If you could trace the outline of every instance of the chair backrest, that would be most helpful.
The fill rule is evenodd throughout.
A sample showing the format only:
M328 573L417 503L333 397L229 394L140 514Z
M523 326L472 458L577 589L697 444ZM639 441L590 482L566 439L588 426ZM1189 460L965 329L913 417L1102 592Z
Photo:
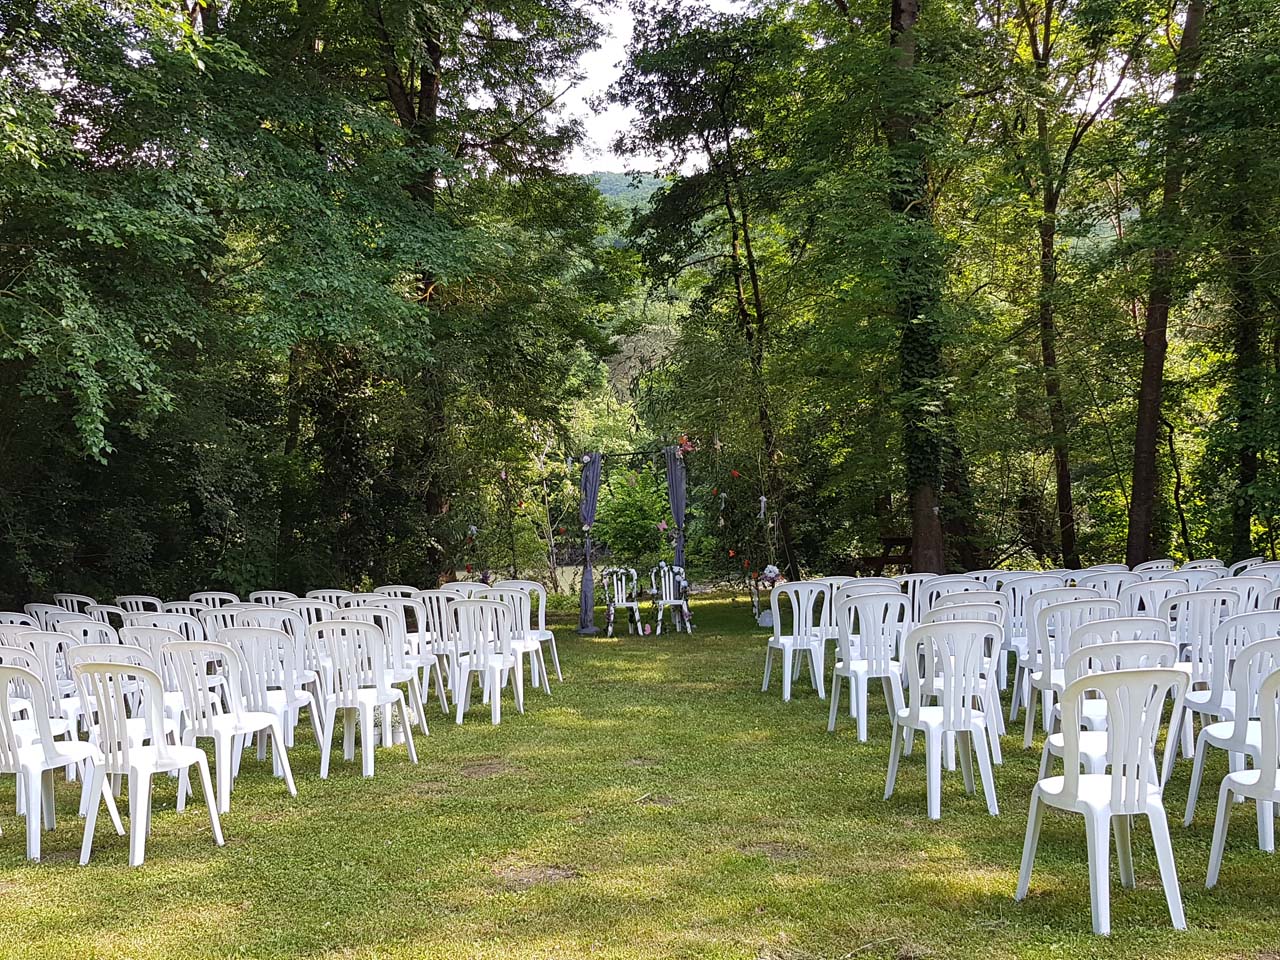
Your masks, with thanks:
M404 598L410 598L417 592L419 588L413 586L397 584L379 586L374 588L374 592L380 594L391 597Z
M1159 794L1161 773L1155 754L1166 699L1173 697L1173 717L1181 714L1188 681L1185 673L1173 668L1148 668L1089 673L1068 683L1061 699L1061 723L1064 739L1064 779L1062 794L1063 800L1076 801L1080 798L1080 737L1083 715L1083 702L1087 694L1095 693L1105 700L1107 716L1107 757L1111 778L1111 810L1113 814L1142 814L1147 812L1151 793ZM1175 738L1169 738L1166 750L1176 746Z
M115 604L92 604L86 608L85 613L91 618L103 623L110 623L113 616L122 625L127 611Z
M369 688L384 689L386 685L386 640L381 630L374 624L361 619L333 619L310 624L307 629L308 643L311 648L310 657L316 662L329 662L330 668L320 673L328 695L341 707L357 706L360 690Z
M145 595L125 595L114 598L116 605L128 612L154 611L159 613L163 608L163 602L157 597Z
M298 599L296 594L288 591L278 590L258 590L250 593L248 597L249 601L274 607L280 603L290 600Z
M1163 579L1174 579L1184 581L1192 591L1205 587L1214 580L1219 578L1226 572L1220 568L1183 568L1178 570L1167 572L1163 575Z
M985 671L989 654L1000 647L1003 641L1003 627L990 621L950 620L915 627L904 640L901 660L908 679L908 726L918 723L920 710L926 697L933 697L942 709L942 726L944 730L958 731L970 729L972 711L976 708L986 686Z
M233 622L235 627L263 628L283 631L299 645L305 643L307 621L301 614L293 610L281 607L274 607L270 609L244 609L235 611Z
M212 608L218 608L229 604L241 602L239 596L233 593L225 591L208 590L191 593L188 598L191 602L200 603Z
M197 642L205 640L204 628L197 616L173 612L145 612L126 615L125 622L127 626L136 626L160 628L174 632L183 640Z
M776 585L771 592L770 601L773 618L773 635L779 641L783 635L781 601L784 596L790 604L791 628L789 635L804 640L818 640L822 637L821 604L826 596L826 585L810 581L796 581Z
M488 669L495 657L505 658L511 655L513 635L512 612L509 604L496 600L474 598L456 601L452 606L456 624L455 645L456 655L468 658L473 668Z
M1142 576L1123 570L1097 570L1091 567L1091 571L1076 579L1076 586L1081 587L1093 587L1105 596L1118 599L1121 589L1126 586L1142 582Z
M162 646L162 656L175 677L184 702L185 727L197 736L213 736L216 719L228 712L235 716L243 712L244 696L239 657L233 648L221 642L170 641ZM209 677L214 674L222 676L228 687L225 698L209 689Z
M1147 641L1171 645L1168 622L1154 617L1115 617L1080 623L1070 633L1064 659L1082 647L1116 642Z
M683 567L668 564L664 561L660 561L658 565L651 569L651 588L658 594L662 601L669 602L675 602L682 599L682 586L685 582L685 572Z
M1231 616L1222 621L1214 631L1211 644L1208 677L1209 696L1205 709L1213 713L1221 712L1225 694L1229 687L1229 671L1243 649L1251 643L1280 636L1280 611L1270 612L1252 611Z
M28 645L23 638L28 633L39 630L39 626L31 626L23 624L0 624L0 645L24 648Z
M48 628L69 636L74 644L110 644L119 642L118 632L110 625L82 617L60 620Z
M1280 587L1280 561L1268 561L1253 566L1248 569L1248 575L1252 577L1262 577L1269 580L1273 588Z
M184 601L170 601L164 603L162 612L167 613L180 614L193 617L198 620L202 615L211 609L211 605L193 601L188 600Z
M40 625L36 618L24 612L8 611L0 612L0 625L4 625L25 626L31 629L37 629Z
M333 604L336 608L341 606L341 602L344 597L350 595L353 591L333 588L325 588L308 591L304 597L307 599L319 600Z
M341 597L338 603L339 609L357 607L371 601L377 601L383 599L384 595L370 592L366 593L349 593Z
M1250 642L1239 651L1230 671L1230 688L1235 696L1229 736L1229 748L1241 753L1247 753L1247 734L1250 719L1259 718L1259 696L1263 682L1266 678L1280 669L1280 636Z
M1260 752L1253 765L1260 770L1258 788L1274 795L1277 789L1277 776L1280 765L1280 671L1275 671L1265 678L1260 685L1257 700L1257 712L1260 718L1261 730Z
M439 589L452 592L466 599L471 597L477 590L486 589L488 585L483 583L474 581L451 581L440 585Z
M283 601L277 605L277 609L287 610L298 614L308 626L315 623L334 618L338 608L336 604L327 601L308 598L294 600Z
M190 639L184 634L164 626L126 625L120 629L120 644L140 649L146 653L149 659L142 662L156 671L161 678L164 690L172 692L179 691L178 679L163 655L164 644Z
M1238 562L1232 565L1229 570L1227 575L1232 576L1238 576L1244 573L1250 568L1266 561L1264 557L1256 556Z
M1168 597L1189 592L1190 586L1186 581L1178 579L1153 579L1123 587L1118 596L1125 616L1156 616L1160 603Z
M399 624L406 642L406 651L414 655L430 651L430 639L426 624L427 615L423 601L410 597L404 597L384 594L381 601L371 601L367 606L376 608L381 607L395 612L399 619Z
M219 636L221 641L236 652L242 669L240 682L245 708L250 711L270 711L273 707L271 691L285 690L291 697L299 688L299 671L302 665L299 656L299 641L282 630L267 627L237 626L223 629Z
M923 586L924 598L922 609L926 613L933 608L939 598L953 594L986 589L986 585L983 581L964 575L946 575L936 577L928 582Z
M1008 620L1007 627L1010 632L1016 635L1026 634L1030 630L1027 619L1027 605L1031 597L1040 592L1064 587L1064 581L1060 575L1037 575L1021 576L1004 581L1002 589L1008 599L1007 606Z
M414 598L423 604L425 619L423 628L433 653L443 654L452 649L456 621L451 607L462 598L454 591L438 589L418 591Z
M1109 598L1093 597L1047 604L1038 608L1035 628L1029 635L1028 653L1032 670L1038 672L1062 668L1070 648L1070 638L1078 627L1093 621L1118 617L1120 613L1120 601Z
M1237 613L1240 601L1239 594L1229 590L1210 590L1206 589L1169 597L1159 605L1157 616L1171 623L1171 639L1188 655L1192 673L1192 683L1208 682L1211 657L1211 646L1214 630L1225 619Z
M1160 667L1171 668L1178 662L1178 652L1174 644L1155 640L1119 640L1112 642L1081 645L1067 656L1064 667L1065 680L1067 684L1087 674L1130 669L1144 669Z
M1258 603L1258 609L1263 611L1276 610L1280 610L1280 586L1268 592L1261 597Z
M944 607L958 605L966 605L972 603L990 603L998 605L1002 612L1003 620L1008 621L1008 597L1003 591L984 589L946 594L937 597L932 607L935 611Z
M76 654L94 652L95 648L83 647L68 653L72 659L72 669L83 704L91 704L95 714L94 741L104 756L107 773L124 774L130 772L128 723L131 699L137 706L136 716L144 718L144 738L154 747L162 762L169 760L171 755L163 724L163 686L158 673L139 662L124 659L76 658ZM119 645L113 650L128 651L127 646ZM136 699L130 696L135 691L141 694Z
M1268 578L1249 575L1238 575L1218 578L1205 585L1204 589L1231 590L1239 595L1238 613L1244 613L1257 609L1261 598L1273 588Z
M371 624L378 628L384 643L383 663L386 668L394 670L403 670L407 668L406 654L408 643L404 621L399 611L380 604L369 603L363 605L341 609L334 618L340 620L355 620Z
M534 628L531 593L525 589L511 586L501 586L478 591L473 595L473 599L486 599L497 600L508 603L512 610L512 626L517 640L522 639Z
M968 603L955 603L936 606L924 616L923 623L927 624L951 620L986 620L1003 625L1005 621L1005 610L1002 604L989 601L975 601Z
M616 604L630 603L634 601L637 582L637 575L634 569L617 567L611 567L602 572L602 581L606 596L606 602Z
M1102 594L1094 588L1086 587L1061 587L1037 592L1027 600L1024 614L1027 628L1028 651L1032 650L1036 641L1033 635L1038 628L1038 620L1039 612L1043 607L1053 603L1061 603L1075 600L1102 599Z
M88 607L97 603L95 599L89 596L72 593L56 593L53 597L55 604L70 612L77 613L86 613Z
M1131 569L1132 572L1141 574L1153 571L1160 572L1175 570L1176 564L1172 559L1162 558L1143 562L1135 565Z
M22 770L22 760L20 755L23 745L14 726L14 718L19 711L19 705L14 702L14 697L25 698L32 704L31 714L36 726L36 735L48 762L53 760L54 743L48 711L38 706L49 703L48 691L40 676L30 668L13 662L2 662L0 666L0 772L17 773Z
M838 629L837 640L842 661L849 662L854 656L853 638L855 629L858 639L857 655L867 661L870 675L884 676L896 669L901 636L906 627L910 611L910 600L900 591L877 593L841 594L836 601L835 624Z
M1127 572L1131 569L1126 564L1120 563L1103 563L1099 564L1094 564L1086 569L1091 572Z
M873 578L859 578L848 583L837 591L833 600L833 608L843 600L850 597L888 593L898 593L905 597L899 584L895 580L887 584L879 582L870 582ZM910 613L910 606L908 602L908 617ZM874 578L877 581L884 578Z
M901 590L909 599L911 612L910 623L915 624L920 622L925 611L925 585L936 577L936 574L922 573L913 573L904 575L898 578Z
M228 604L222 606L208 608L199 618L204 631L205 639L216 643L220 629L234 626L237 615L242 611L238 605Z
M65 608L54 604L38 603L29 603L24 605L24 611L35 620L41 629L52 629L51 620L69 615Z
M1181 566L1180 571L1203 569L1226 569L1222 561L1215 558L1202 558L1188 561Z
M546 630L547 591L542 583L533 580L505 579L497 582L494 586L501 589L518 589L526 591L531 598L536 598L536 630ZM530 626L534 626L531 618Z

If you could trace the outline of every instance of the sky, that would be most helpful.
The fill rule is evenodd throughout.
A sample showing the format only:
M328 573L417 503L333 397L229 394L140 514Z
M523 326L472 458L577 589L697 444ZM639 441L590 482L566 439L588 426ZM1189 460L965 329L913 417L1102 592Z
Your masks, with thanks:
M624 159L613 155L611 144L616 135L634 119L635 111L612 103L599 112L593 111L587 100L603 94L620 73L619 64L625 59L625 49L630 38L634 21L626 4L620 4L600 17L610 32L598 49L587 54L579 62L586 79L565 96L565 106L568 113L584 121L588 142L574 151L567 161L568 171L575 173L601 171L620 172L628 168L645 167L644 161L632 158Z

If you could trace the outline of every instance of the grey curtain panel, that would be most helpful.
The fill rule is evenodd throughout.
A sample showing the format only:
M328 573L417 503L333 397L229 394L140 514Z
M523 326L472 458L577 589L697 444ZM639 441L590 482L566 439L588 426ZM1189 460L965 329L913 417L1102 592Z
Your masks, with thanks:
M583 571L581 583L579 633L595 633L594 616L594 588L592 564L592 549L591 528L595 520L602 469L602 454L597 452L588 455L584 460L580 486L581 495L580 515L584 536L584 548Z
M683 567L685 562L685 523L687 496L686 489L686 468L678 446L671 445L664 448L669 503L676 528L674 548L676 566Z

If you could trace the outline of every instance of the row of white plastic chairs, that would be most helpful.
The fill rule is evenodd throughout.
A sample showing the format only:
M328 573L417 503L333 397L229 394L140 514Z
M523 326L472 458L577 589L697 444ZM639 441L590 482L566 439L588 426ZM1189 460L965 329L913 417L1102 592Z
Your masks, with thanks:
M344 755L354 757L354 721L360 721L364 775L373 774L374 714L381 707L384 744L396 733L405 740L411 760L416 763L411 727L426 729L425 694L433 673L441 705L448 711L444 674L453 690L460 724L477 677L495 723L500 721L500 691L509 681L523 712L523 658L528 656L534 680L550 691L542 644L551 646L557 677L560 670L553 634L546 630L542 602L536 627L531 617L533 597L545 600L538 583L511 581L490 588L478 583L427 592L400 586L369 594L325 590L305 599L276 591L254 597L274 603L244 603L227 593L197 595L190 601L163 605L157 598L125 597L100 620L86 617L92 598L61 594L56 605L30 605L23 614L0 614L0 656L5 702L0 709L0 771L17 773L24 785L29 857L38 858L40 814L53 827L47 770L68 767L85 778L81 812L87 817L82 863L89 855L98 792L106 797L114 825L121 829L110 791L89 784L97 770L130 777L131 863L142 862L148 818L150 773L204 761L180 750L201 736L214 738L218 809L229 809L231 785L250 735L259 734L259 755L265 757L265 731L271 734L274 768L295 794L287 753L302 709L307 708L321 749L321 777L326 777L337 711L344 713ZM222 843L216 807L210 806L216 839ZM78 725L88 730L90 742L75 740ZM399 709L400 728L394 729L389 711ZM185 802L185 774L178 803Z
M1154 763L1156 734L1165 699L1174 698L1173 721L1190 737L1190 715L1202 715L1208 724L1198 740L1186 822L1190 824L1208 746L1228 750L1235 771L1244 757L1254 758L1254 770L1232 773L1222 785L1208 884L1216 883L1233 793L1258 799L1260 846L1273 849L1271 806L1277 796L1275 737L1264 744L1268 722L1274 731L1280 648L1280 613L1255 608L1270 593L1239 581L1230 589L1196 590L1185 580L1172 579L1163 586L1130 592L1130 607L1100 593L1105 584L1068 589L1052 579L1021 589L1024 651L1019 663L1046 694L1046 729L1054 695L1062 730L1045 737L1040 780L1033 798L1018 898L1025 897L1044 803L1091 816L1088 828L1094 929L1109 931L1106 866L1109 819L1115 815L1123 881L1132 885L1132 863L1128 858L1128 819L1136 812L1150 816L1171 916L1178 927L1185 925L1162 802L1177 739L1172 730L1159 771ZM919 578L926 595L923 624L913 629L910 581L790 584L782 588L808 637L803 646L821 693L821 652L834 629L839 654L833 669L829 728L834 728L840 679L849 678L861 739L865 739L866 679L882 678L894 723L886 798L892 794L901 751L910 752L910 732L925 732L930 817L939 817L942 746L958 740L968 789L973 790L969 751L976 751L990 812L997 813L987 749L999 763L999 695L996 679L1011 634L1008 590L963 589L949 594L944 578ZM1116 700L1148 705L1141 724L1113 730ZM1115 762L1121 747L1131 747L1136 731L1149 739L1128 764ZM1064 777L1046 778L1051 755L1065 758ZM812 608L824 588L829 617L815 616ZM770 660L782 621L775 601L775 637L770 640ZM1002 587L1024 578L1002 574ZM910 697L903 705L903 672Z

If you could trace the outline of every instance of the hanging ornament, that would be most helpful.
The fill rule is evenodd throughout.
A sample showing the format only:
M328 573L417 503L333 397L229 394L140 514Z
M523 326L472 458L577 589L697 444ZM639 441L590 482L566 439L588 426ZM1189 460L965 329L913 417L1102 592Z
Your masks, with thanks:
M719 439L718 434L713 434L712 446L716 453L720 453L723 448L723 442Z
M766 515L767 501L767 497L763 495L759 497L759 508L758 519L765 519Z
M507 481L507 472L504 467L500 472L500 477L503 481Z

